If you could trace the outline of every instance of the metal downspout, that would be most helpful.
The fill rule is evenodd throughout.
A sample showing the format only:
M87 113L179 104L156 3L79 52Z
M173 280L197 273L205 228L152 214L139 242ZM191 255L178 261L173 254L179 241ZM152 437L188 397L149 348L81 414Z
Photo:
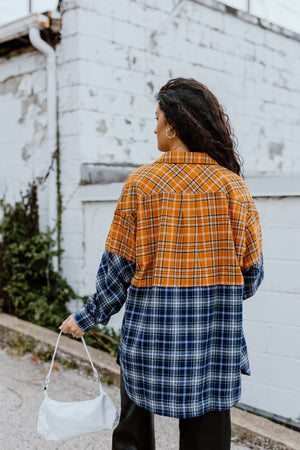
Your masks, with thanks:
M47 59L47 106L48 122L47 131L48 149L51 160L51 166L48 177L48 224L51 229L55 228L54 235L54 239L57 246L57 224L58 220L57 207L57 188L56 184L57 176L57 161L56 157L57 143L57 93L56 70L56 61L54 49L41 38L39 29L32 27L29 31L29 38L32 46L45 55ZM53 262L54 270L58 271L58 257L54 257Z

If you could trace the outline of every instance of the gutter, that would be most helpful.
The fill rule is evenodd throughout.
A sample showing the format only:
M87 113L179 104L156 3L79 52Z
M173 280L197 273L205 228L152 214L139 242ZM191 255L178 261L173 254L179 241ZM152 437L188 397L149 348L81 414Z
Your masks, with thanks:
M34 26L39 29L48 28L50 27L50 18L45 14L39 14L35 13L25 17L8 23L0 26L0 44L20 38L29 34L30 28Z
M57 242L57 224L58 220L57 207L57 203L58 199L56 182L58 169L57 164L57 93L56 70L56 59L54 49L41 38L40 31L38 28L32 26L29 31L29 39L33 47L45 55L47 59L47 105L48 121L47 128L48 154L51 159L51 166L48 175L48 224L50 229L54 228L54 241ZM53 258L54 271L58 271L58 258L57 256Z

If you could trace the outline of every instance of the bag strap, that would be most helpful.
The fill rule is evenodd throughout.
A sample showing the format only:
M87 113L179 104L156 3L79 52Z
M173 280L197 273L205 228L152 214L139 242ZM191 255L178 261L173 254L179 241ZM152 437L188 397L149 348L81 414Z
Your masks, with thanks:
M57 339L50 367L47 377L46 377L44 390L47 391L54 362L58 346L62 334L61 330ZM97 371L93 363L89 352L84 339L85 338L81 337L82 342L84 346L85 350L87 354L94 373L95 379L99 386L100 393L100 395L103 391L100 379Z

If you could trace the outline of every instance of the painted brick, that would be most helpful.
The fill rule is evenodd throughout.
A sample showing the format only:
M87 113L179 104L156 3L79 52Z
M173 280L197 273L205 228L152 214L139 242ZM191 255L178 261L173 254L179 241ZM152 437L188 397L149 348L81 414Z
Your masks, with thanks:
M78 233L63 232L63 236L62 243L62 248L64 248L65 249L64 254L64 258L71 258L80 260L81 259L83 255L83 251L82 246L76 245L76 241L82 237L79 238ZM76 222L74 220L73 225L73 229ZM74 217L74 218L78 216L78 214L77 213Z
M80 128L81 124L80 123L80 116L79 111L74 110L76 111L66 112L59 114L59 118L60 136L69 136L76 135L80 134L81 129Z
M31 93L38 94L43 93L44 95L47 87L46 72L45 68L41 70L37 70L31 74L31 78L32 84Z
M78 9L78 31L82 34L91 37L97 38L102 38L109 41L113 41L114 37L113 29L115 21L111 18L107 17L102 14L97 14L91 11L84 9Z
M80 95L79 94L80 85L75 86L73 85L71 86L67 85L65 86L61 86L59 90L59 110L60 114L64 113L65 112L71 112L75 110L78 110L84 107L85 101L84 103L84 98Z
M299 416L300 393L291 389L284 389L276 387L273 387L267 384L267 379L265 383L257 383L254 381L254 376L249 377L247 376L242 376L242 393L240 401L242 403L250 405L257 408L265 410L271 413L279 415L296 420Z
M124 45L140 49L145 49L145 33L143 27L127 22L114 20L112 25L113 29L113 40Z
M295 253L295 245L297 249L300 245L300 230L294 229L288 230L284 233L281 228L269 228L264 230L264 252L265 256L269 259L274 259L294 261L300 261L300 254L297 250ZM276 246L273 244L276 243Z
M276 199L272 198L266 199L256 199L256 204L259 211L263 229L265 227L271 228L276 227L283 229L299 228L300 222L300 217L299 198L284 198Z
M81 81L80 74L80 70L85 63L84 61L74 60L76 61L70 61L66 63L64 63L58 64L57 81L58 85L58 89L65 86L77 86Z
M151 33L151 34L159 31L163 29L170 19L170 15L169 15L168 11L160 9L153 8L148 5L145 5L145 27L147 31Z
M276 325L272 324L271 329L271 351L272 353L280 356L294 358L300 360L300 349L299 345L300 339L300 325L299 322L297 327L286 326ZM300 372L297 373L300 375Z
M80 206L80 202L78 198L78 195L79 187L78 183L74 184L74 182L68 183L69 180L65 178L65 179L60 180L62 181L63 189L63 207L66 209L73 209L77 210ZM80 233L81 232L79 223L78 225L78 233ZM78 166L78 170L80 173L79 167L79 163ZM79 245L79 240L78 243Z
M263 289L268 291L279 292L288 292L297 294L300 290L300 279L298 274L300 273L300 262L296 261L289 261L271 260L265 259L265 278L263 284Z
M9 59L4 57L0 58L0 82L2 82L6 79L12 76L14 77L21 73L23 75L28 73L30 74L38 70L44 69L46 66L46 58L41 54L37 51L33 51L26 54L15 56Z
M91 294L94 292L96 275L105 244L106 238L108 233L111 220L112 220L115 207L115 202L107 202L103 204L88 202L90 203L83 203L83 215L85 224L84 233L84 237L85 245L83 278L84 280L86 291ZM92 237L96 235L97 236L96 240Z
M285 53L286 49L289 45L285 45L288 43L293 46L293 40L290 39L286 37L283 40L281 35L280 34L272 33L266 33L264 37L264 45L267 47L272 49L278 53ZM298 53L297 51L295 52L299 54L299 46L298 48ZM295 49L296 51L296 47L295 45ZM299 41L298 44L299 45Z
M105 16L112 17L124 20L128 20L128 1L124 2L123 0L114 0L113 2L109 2L105 0L85 0L84 5L84 9L97 13L101 13ZM81 10L83 5L80 3Z
M82 49L80 47L81 37L78 33L73 35L64 37L64 38L60 43L57 48L56 57L58 65L59 64L60 64L74 60L78 60L80 58Z
M47 187L48 187L45 183L43 184L38 186L37 194L38 194L39 216L39 228L42 232L47 230L49 220L48 215L48 211L49 193Z
M80 35L79 44L80 48L79 49L81 55L85 57L83 58L97 63L110 65L119 68L127 69L129 65L127 57L128 49L122 43L116 44L106 40L97 38L89 37L84 35Z
M130 153L130 158L131 162L137 161L139 165L147 164L152 162L159 158L161 155L157 148L157 143L153 134L153 138L146 143L137 142L133 142L129 147Z
M74 108L88 111L92 111L100 113L114 114L116 110L120 111L130 119L132 117L140 118L140 112L142 107L145 111L149 110L152 113L153 105L153 101L151 102L148 98L143 95L139 95L121 92L122 91L116 91L112 89L106 89L98 87L80 86L79 91L78 100L74 99L76 103L70 107L74 106ZM72 100L72 88L68 88L70 95L70 99L69 104ZM68 104L65 106L66 110L69 106Z
M272 329L270 324L266 323L262 324L261 322L251 321L244 321L244 331L247 344L248 348L253 352L261 353L265 354L267 353L271 353L271 335Z
M63 40L68 36L71 36L78 33L79 29L79 11L83 15L83 11L76 8L77 9L72 9L68 10L65 6L65 3L64 6L64 11L62 23L62 28L61 32Z
M124 163L125 159L124 149L128 142L124 142L116 137L113 139L104 136L100 136L94 137L90 135L82 135L81 138L82 145L81 158L82 161L100 162L109 164L114 163Z
M256 382L260 384L265 384L283 389L287 388L291 390L298 390L299 384L300 361L296 359L263 353L255 353L249 350L249 356L252 375Z
M146 22L147 22L146 18L148 14L149 11L145 11L145 5L144 5L139 2L129 1L128 4L128 21L135 24L143 27L144 29L146 26ZM154 25L152 21L152 26Z
M160 11L164 11L169 13L175 8L178 3L178 1L176 0L166 0L163 2L162 2L159 0L141 0L141 2L151 9L156 9Z
M65 212L63 215L62 222L63 232L75 233L78 232L78 228L83 224L82 209L82 207L81 202L78 202L78 208L73 208L71 209L70 207L66 208ZM80 227L80 231L81 233L81 229ZM78 235L76 238L77 239Z
M113 146L115 149L115 153L118 153L117 146L117 142L113 140L100 136L89 136L85 135L80 137L80 154L82 162L92 162L96 163L98 162L107 163L112 162L114 153L113 152ZM111 152L106 150L107 145L110 145ZM105 152L109 160L104 157Z
M240 40L247 37L249 41L249 37L256 33L258 34L257 39L258 41L262 42L262 40L258 38L261 34L261 29L256 26L248 24L236 17L231 14L224 14L224 30L225 34L234 36Z
M60 157L62 162L66 163L71 160L80 162L80 152L82 147L81 146L80 138L77 137L79 136L64 136L60 141Z
M66 257L63 253L62 256L62 265L63 269L62 274L68 281L72 286L76 293L80 295L79 288L80 290L81 282L80 282L82 275L82 259L78 260L78 258L72 258ZM77 238L77 239L80 243L81 238L81 234L79 234Z
M256 322L262 326L270 324L295 327L299 326L300 304L300 294L295 294L283 292L278 293L271 291L267 291L260 289L253 298L248 299L243 303L244 307L244 314L245 322Z
M114 90L132 94L142 95L151 93L150 89L145 82L145 74L137 72L136 73L129 69L117 68L111 67L106 67L102 64L96 64L92 62L86 62L81 65L81 76L84 81L84 83L92 87L99 86L109 88L113 87ZM134 74L134 89L132 89L132 82L133 72ZM98 82L94 81L98 79Z
M64 0L64 13L69 12L71 9L76 8L79 6L79 0Z
M73 185L75 189L74 183L74 180L80 180L80 174L79 159L77 160L70 159L67 161L63 160L61 161L62 179L63 183L66 184Z

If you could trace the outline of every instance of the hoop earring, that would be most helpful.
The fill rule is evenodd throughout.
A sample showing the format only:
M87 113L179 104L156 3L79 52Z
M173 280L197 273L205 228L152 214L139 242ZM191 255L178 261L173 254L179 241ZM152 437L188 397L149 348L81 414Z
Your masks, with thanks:
M170 129L169 127L166 131L166 137L168 137L170 139L174 138L176 136L176 132L175 130L173 136L169 136L168 133L168 132Z

